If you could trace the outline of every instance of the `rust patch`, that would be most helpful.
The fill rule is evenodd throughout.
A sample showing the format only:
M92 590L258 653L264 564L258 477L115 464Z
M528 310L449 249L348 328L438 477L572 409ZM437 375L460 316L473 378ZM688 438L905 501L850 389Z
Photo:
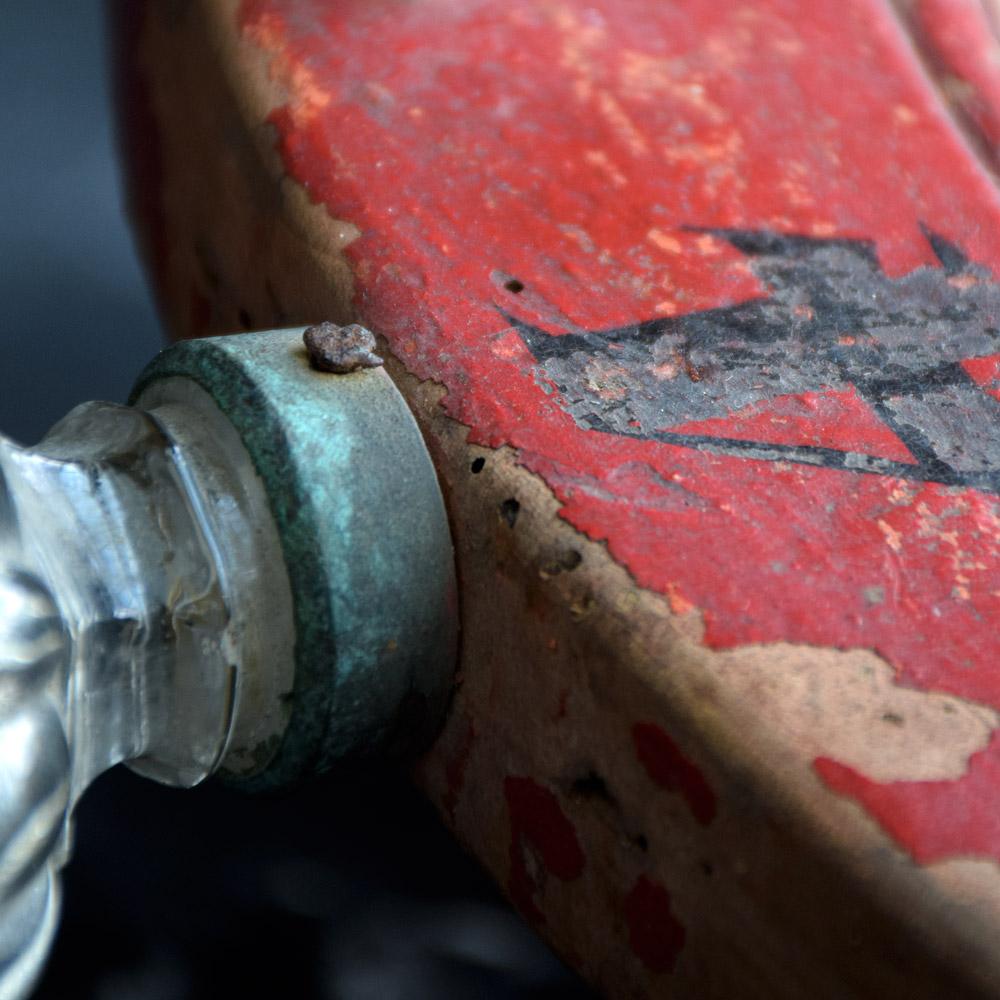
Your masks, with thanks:
M366 328L358 324L340 326L328 321L306 328L303 338L312 367L320 371L344 374L363 368L371 368L383 365L383 359L374 353L376 346L374 335Z

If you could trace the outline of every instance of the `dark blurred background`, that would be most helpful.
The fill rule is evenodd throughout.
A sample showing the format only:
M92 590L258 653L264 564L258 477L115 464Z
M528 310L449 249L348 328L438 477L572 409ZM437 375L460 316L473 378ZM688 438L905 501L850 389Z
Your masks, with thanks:
M463 997L583 998L588 994L503 903L479 870L451 841L434 814L397 771L383 767L328 778L284 796L252 799L211 784L185 793L155 786L119 768L97 781L77 811L75 855L66 873L62 928L38 1000L167 1000L231 995L379 1000ZM86 399L124 400L134 376L161 345L161 334L122 213L105 58L103 13L98 0L6 2L0 8L1 137L0 221L0 432L32 444L69 408Z

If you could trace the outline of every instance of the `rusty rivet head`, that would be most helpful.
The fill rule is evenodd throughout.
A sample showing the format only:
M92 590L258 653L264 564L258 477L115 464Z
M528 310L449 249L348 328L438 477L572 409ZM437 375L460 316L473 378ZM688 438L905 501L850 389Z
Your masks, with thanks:
M371 368L383 365L383 359L375 353L376 343L374 335L366 328L356 323L341 327L329 321L305 328L303 339L311 364L316 370L341 374L349 373L361 368Z
M149 401L184 399L188 381L206 394L237 435L272 516L287 581L293 639L280 642L293 661L290 684L246 708L280 724L269 728L256 721L243 727L242 743L228 745L222 769L228 780L248 789L280 788L351 757L416 753L427 745L442 722L451 694L457 651L457 601L450 530L434 466L410 408L384 368L325 379L303 364L302 342L323 364L327 339L337 354L335 371L350 371L354 365L339 353L345 346L359 366L382 363L372 356L373 336L361 327L321 326L185 341L165 350L142 375L134 397L141 407ZM273 580L277 599L282 567L271 557L259 564L258 576ZM247 656L247 667L261 670L260 684L275 667L261 645L259 659ZM277 604L253 604L265 621L259 634L270 637Z

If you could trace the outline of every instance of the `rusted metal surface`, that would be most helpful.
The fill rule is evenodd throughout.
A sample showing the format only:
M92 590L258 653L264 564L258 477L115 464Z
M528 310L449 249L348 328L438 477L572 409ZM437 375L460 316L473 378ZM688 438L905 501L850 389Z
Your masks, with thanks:
M386 365L414 408L442 480L456 544L462 604L461 678L446 727L417 776L457 835L483 860L527 919L592 980L616 996L1000 996L1000 831L995 812L1000 694L994 663L1000 594L996 413L1000 389L1000 198L984 159L954 122L897 10L882 0L785 4L778 0L444 5L257 1L193 4L174 21L148 8L140 53L163 154L161 192L171 253L155 274L174 333L184 335L280 322L360 319L386 341ZM214 152L209 172L190 169L191 143Z
M383 366L384 360L375 353L376 343L373 333L358 324L352 324L342 327L330 322L324 322L307 328L303 334L303 340L312 366L317 370L341 374L346 374L362 368L370 368Z

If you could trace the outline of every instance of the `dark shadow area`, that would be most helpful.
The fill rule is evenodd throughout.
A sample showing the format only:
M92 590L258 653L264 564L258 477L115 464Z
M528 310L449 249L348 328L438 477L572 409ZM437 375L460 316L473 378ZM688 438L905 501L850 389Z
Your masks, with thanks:
M581 998L585 990L502 901L472 861L461 854L432 811L401 775L388 768L367 768L329 777L284 795L255 799L212 783L190 792L162 789L121 769L107 775L88 793L77 813L77 847L66 877L67 892L61 933L38 998L113 1000L212 999L227 996L408 1000L412 998Z
M212 783L188 793L165 789L118 768L98 781L77 810L75 852L65 875L64 917L48 970L36 994L39 1000L172 1000L246 996L399 1000L454 997L582 998L589 995L504 903L476 865L458 850L432 811L397 770L375 767L332 776L282 796L251 798ZM161 345L158 326L121 212L104 59L103 24L99 2L6 5L0 38L3 156L0 174L0 293L4 307L0 345L0 432L31 444L74 404L89 399L124 400L135 375Z

